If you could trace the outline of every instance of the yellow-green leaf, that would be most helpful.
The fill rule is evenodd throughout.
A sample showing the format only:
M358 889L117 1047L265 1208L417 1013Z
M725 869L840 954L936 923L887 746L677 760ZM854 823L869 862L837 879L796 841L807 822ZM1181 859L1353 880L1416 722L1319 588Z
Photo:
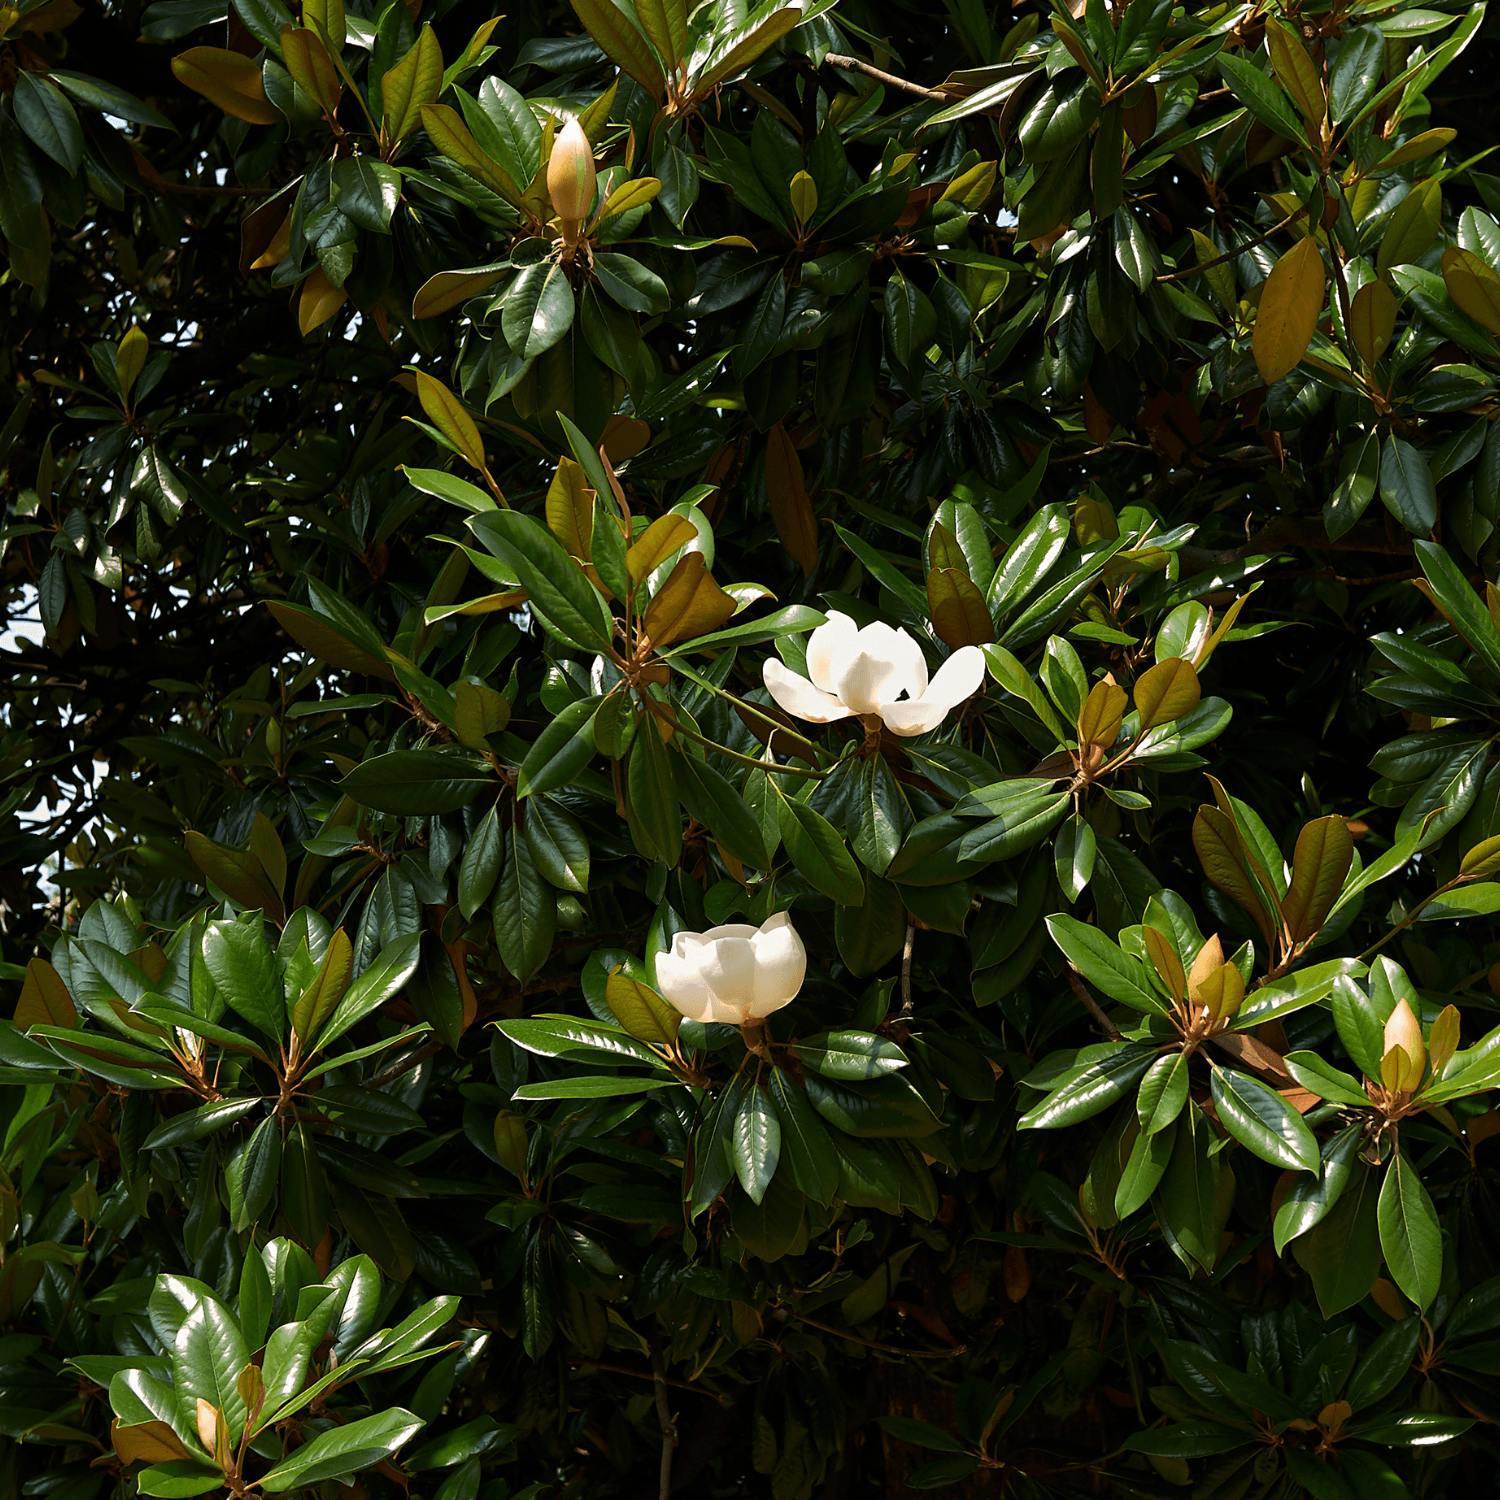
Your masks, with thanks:
M297 314L299 331L304 337L336 315L347 299L347 293L341 288L333 288L321 266L316 268L305 280L299 297Z
M1500 835L1494 835L1479 842L1465 853L1460 863L1460 874L1466 878L1478 880L1500 870Z
M454 727L458 738L465 747L482 753L489 750L488 736L503 731L511 718L511 706L503 695L489 686L462 679L455 686L456 705Z
M483 471L485 467L484 447L474 420L458 398L440 381L426 371L416 371L419 402L434 425L475 469Z
M928 574L926 584L930 615L936 632L945 643L956 649L970 645L983 645L995 640L993 624L983 596L972 581L966 569L935 566Z
M342 50L347 38L346 14L343 0L303 0L301 13L303 24L317 35L327 48L334 51Z
M1135 704L1140 716L1139 734L1143 734L1160 724L1178 719L1192 710L1200 700L1201 689L1196 671L1185 657L1171 657L1151 667L1137 679L1134 689Z
M642 623L645 634L658 650L677 640L693 638L720 628L734 613L735 601L719 587L708 572L701 552L689 552L678 562L649 604Z
M341 926L330 937L319 970L312 983L293 1006L291 1022L294 1033L301 1039L304 1049L314 1041L320 1029L336 1009L350 982L354 957L352 944Z
M365 651L335 630L328 622L307 609L287 601L269 600L267 606L285 631L298 645L329 665L341 669L394 680L394 674L389 664Z
M609 974L606 984L606 1003L623 1028L638 1040L661 1046L669 1046L675 1041L682 1016L650 988L628 977L620 967Z
M119 343L115 358L115 369L122 399L128 402L132 390L144 367L149 349L149 339L137 323L133 325Z
M264 814L257 812L254 817L247 841L248 850L257 857L279 896L283 893L287 874L287 860L284 845L274 826Z
M207 98L228 114L252 124L283 124L283 115L266 99L260 66L241 54L221 48L202 46L192 48L172 59L172 71L180 82Z
M38 1024L69 1027L76 1025L77 1013L67 987L49 961L34 956L27 964L21 993L13 1018L13 1024L22 1032Z
M413 300L413 317L419 319L437 316L461 304L495 282L510 267L504 265L496 267L487 267L439 272L428 278L419 289Z
M285 913L280 895L273 885L255 854L223 846L193 829L185 837L187 852L203 874L235 902L248 910L262 910L278 924L284 920Z
M1143 944L1153 967L1174 1001L1182 999L1186 993L1186 977L1180 958L1167 938L1157 929L1148 925L1141 928Z
M669 513L653 520L640 538L631 545L626 555L627 571L632 585L637 585L642 581L669 556L697 538L697 528L684 516Z
M1080 713L1077 726L1080 747L1096 743L1107 750L1118 736L1128 699L1125 689L1114 682L1112 677L1106 677L1093 685Z
M764 473L769 507L778 536L789 553L802 569L805 577L810 577L817 564L818 552L817 520L806 490L800 462L795 448L782 423L776 423L768 434Z
M1455 1054L1460 1038L1460 1011L1451 1004L1444 1007L1432 1025L1427 1042L1428 1058L1434 1077L1440 1074Z
M794 216L799 224L806 224L816 212L818 203L818 193L816 183L809 173L804 170L798 172L792 177L789 187L789 194Z
M1342 888L1353 858L1353 840L1345 820L1334 814L1306 823L1299 835L1293 857L1293 872L1286 896L1282 899L1282 916L1291 939L1299 943L1309 940L1321 929Z
M1423 132L1404 142L1374 167L1371 172L1371 179L1377 179L1401 165L1424 159L1448 147L1457 136L1457 130L1450 128L1434 128Z
M664 92L665 78L661 62L644 35L611 0L570 0L572 7L585 28L612 61L644 87L655 98Z
M549 529L572 557L585 562L591 558L594 492L588 485L581 465L571 458L564 456L549 487L545 502L545 515Z
M110 1441L120 1462L127 1465L136 1462L154 1464L186 1460L192 1456L167 1422L155 1419L140 1423L124 1425L116 1418L111 1422Z
M662 189L659 179L652 177L634 178L612 192L601 208L599 219L604 222L631 209L639 207L654 200Z
M1269 385L1287 375L1300 362L1313 336L1324 305L1325 275L1322 259L1314 237L1303 237L1277 261L1262 290L1252 341L1255 362L1263 380Z
M1326 115L1326 102L1322 81L1318 70L1299 37L1275 19L1268 19L1265 26L1266 40L1276 78L1297 105L1309 127L1312 134L1316 135Z
M688 11L687 0L636 0L635 13L646 36L669 72L675 72L686 61L688 45Z
M971 211L978 211L993 193L997 172L997 163L992 160L985 160L968 169L949 182L942 193L940 201L954 202Z
M421 107L420 112L422 127L437 150L467 173L515 207L522 203L522 193L507 173L480 148L459 115L452 107L440 104L429 104Z
M381 83L384 134L389 141L401 140L420 125L422 108L436 103L442 87L444 65L440 45L430 24L424 26L414 45L403 58L383 75Z
M1219 809L1205 804L1199 807L1192 828L1193 843L1207 878L1246 911L1256 923L1269 951L1275 943L1275 929L1259 897L1257 886L1247 872L1242 860L1242 844L1232 819Z
M1471 318L1492 333L1500 333L1500 277L1477 255L1466 249L1451 247L1443 253L1441 265L1444 282L1454 303Z
M1399 305L1397 296L1383 280L1376 279L1366 283L1353 298L1350 309L1350 335L1357 350L1368 366L1373 367L1383 355L1392 337Z
M693 89L685 107L690 109L709 94L722 80L748 65L802 22L801 6L789 6L774 13L717 59L701 74L693 80Z
M1377 268L1382 277L1394 266L1418 261L1433 243L1440 228L1442 200L1440 182L1435 178L1429 178L1415 185L1391 214L1377 254Z
M1197 229L1191 229L1199 266L1204 268L1203 273L1211 290L1225 312L1234 313L1238 303L1234 277L1231 264L1220 259L1221 253L1213 241ZM1210 266L1208 262L1220 262Z
M280 37L282 58L288 72L294 81L331 119L336 113L343 87L336 68L318 36L307 27L282 26Z

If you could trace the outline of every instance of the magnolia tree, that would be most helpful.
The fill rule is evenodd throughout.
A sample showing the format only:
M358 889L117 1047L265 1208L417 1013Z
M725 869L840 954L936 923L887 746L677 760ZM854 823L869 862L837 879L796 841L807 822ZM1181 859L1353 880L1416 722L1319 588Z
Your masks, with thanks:
M1494 1466L1500 1360L1500 1000L1500 538L1500 178L1489 174L1494 60L1483 6L1112 3L909 6L854 0L532 0L508 17L475 0L162 0L143 6L26 0L0 11L0 231L4 248L0 692L0 1495L481 1499L948 1493L1337 1500L1480 1492Z

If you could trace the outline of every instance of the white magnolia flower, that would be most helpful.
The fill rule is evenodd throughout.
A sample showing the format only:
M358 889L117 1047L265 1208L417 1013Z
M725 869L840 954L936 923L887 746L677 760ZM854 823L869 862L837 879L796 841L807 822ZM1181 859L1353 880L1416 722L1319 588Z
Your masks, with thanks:
M984 680L985 660L980 647L969 645L954 651L930 681L920 646L905 630L877 622L859 629L848 615L835 611L808 637L806 659L810 681L792 672L775 656L765 660L763 682L775 701L789 713L816 723L828 723L852 716L877 715L893 734L910 738L936 728L952 708L978 690Z
M657 986L666 1000L690 1020L740 1025L760 1020L792 1001L803 984L807 960L804 946L786 913L778 913L757 928L746 924L727 924L702 933L678 932L670 949L657 954L655 965Z

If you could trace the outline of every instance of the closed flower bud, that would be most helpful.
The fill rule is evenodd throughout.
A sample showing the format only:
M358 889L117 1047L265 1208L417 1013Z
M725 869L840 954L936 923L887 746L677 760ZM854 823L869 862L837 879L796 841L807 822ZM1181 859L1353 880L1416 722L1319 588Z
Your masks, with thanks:
M1419 1022L1406 1000L1402 999L1397 1004L1384 1026L1383 1041L1385 1057L1391 1060L1394 1049L1400 1049L1401 1057L1395 1060L1394 1089L1403 1092L1413 1092L1420 1083L1425 1069L1426 1051ZM1390 1070L1382 1068L1383 1075Z
M1238 1010L1244 998L1244 982L1237 965L1224 957L1220 939L1214 934L1203 944L1195 958L1187 977L1188 996L1192 1005L1202 1008L1216 1026L1230 1020Z
M588 215L595 195L596 173L592 147L581 124L575 119L567 122L555 139L547 169L547 187L553 206L564 227L564 240L576 239L576 228Z
M204 1448L211 1456L217 1456L219 1449L219 1431L222 1418L220 1412L212 1403L201 1397L196 1400L195 1413L197 1434Z
M789 1003L800 991L806 972L806 950L787 914L779 913L757 928L744 924L728 924L700 933L678 932L670 949L657 954L655 965L658 988L666 1000L690 1020L741 1025L757 1022Z

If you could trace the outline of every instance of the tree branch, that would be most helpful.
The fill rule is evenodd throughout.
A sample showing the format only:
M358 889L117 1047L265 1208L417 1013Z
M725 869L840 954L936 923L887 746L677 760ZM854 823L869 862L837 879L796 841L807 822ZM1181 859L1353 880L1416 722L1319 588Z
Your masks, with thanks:
M365 1088L376 1089L384 1087L438 1053L446 1044L441 1037L432 1037L420 1047L391 1063L364 1084Z
M862 73L886 85L914 95L937 101L948 102L949 96L937 90L929 89L879 69L860 59L851 56L828 53L824 59L825 64Z
M1160 274L1153 278L1153 284L1178 281L1219 266L1236 258L1241 254L1264 243L1307 213L1307 208L1304 204L1286 218L1263 233L1208 261L1170 273Z
M1108 1039L1115 1042L1123 1040L1118 1029L1088 991L1077 969L1070 963L1067 968L1067 978L1076 995L1095 1020Z
M1320 551L1355 551L1402 556L1412 556L1411 538L1405 534L1393 538L1382 525L1362 525L1336 539L1330 539L1320 519L1281 516L1273 518L1238 547L1217 550L1185 546L1177 553L1185 572L1199 572L1214 568L1232 566L1250 556L1298 548Z
M672 1469L673 1453L678 1441L677 1430L672 1420L667 1391L668 1383L658 1340L653 1331L650 1346L656 1410L662 1437L659 1477L659 1500L669 1500L672 1486Z

